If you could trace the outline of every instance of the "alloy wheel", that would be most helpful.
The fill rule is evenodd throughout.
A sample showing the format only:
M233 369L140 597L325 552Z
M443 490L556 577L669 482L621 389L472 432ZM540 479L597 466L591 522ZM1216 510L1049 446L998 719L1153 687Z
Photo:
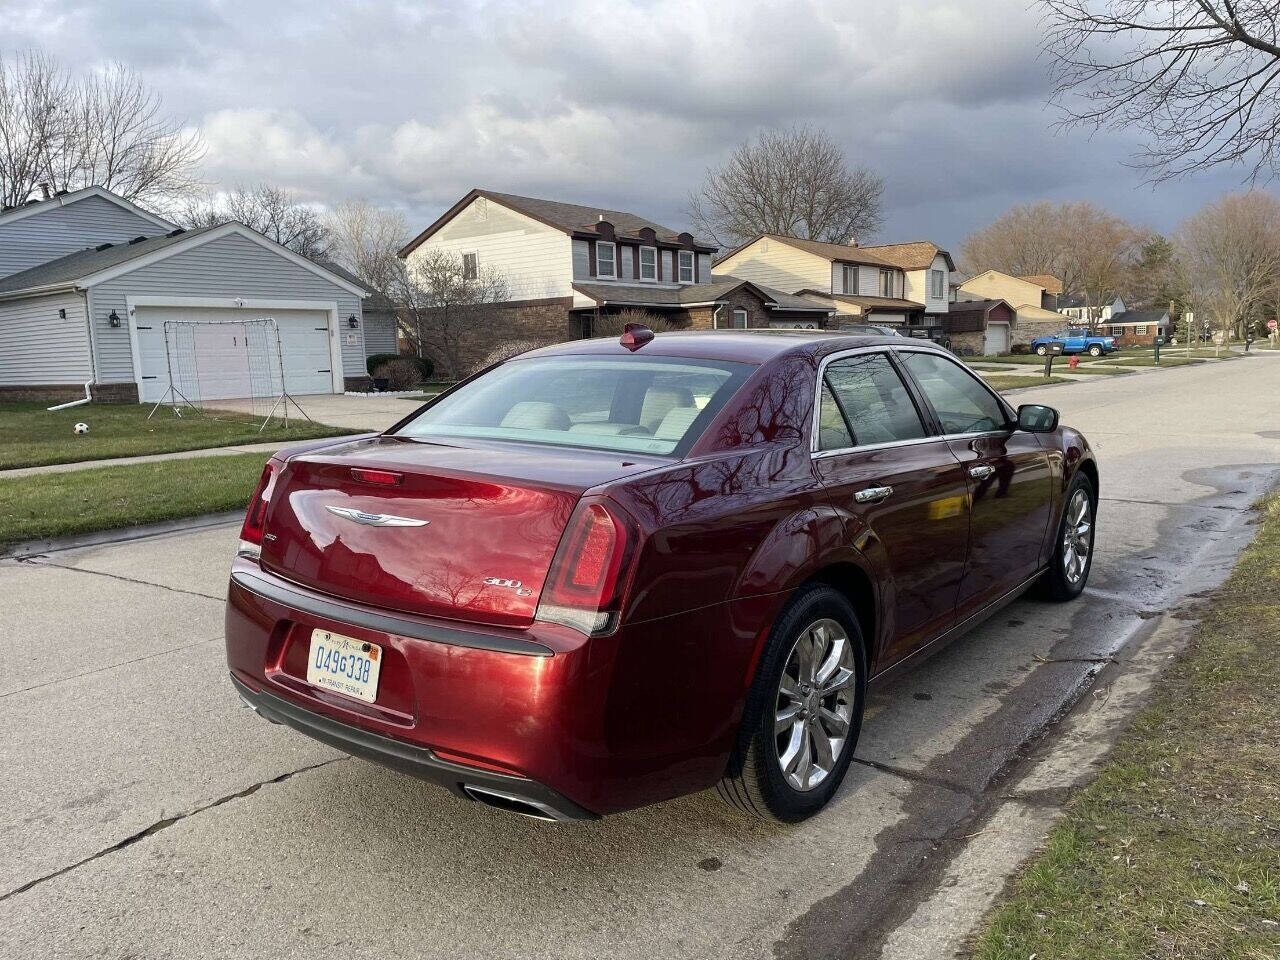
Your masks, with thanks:
M845 629L835 620L825 618L816 621L801 631L787 658L775 699L774 739L776 760L789 785L799 791L811 791L829 777L840 759L850 732L856 681L852 643Z
M1087 567L1092 544L1092 519L1091 504L1087 491L1078 488L1073 495L1067 507L1063 533L1063 573L1068 582L1074 586L1080 583Z

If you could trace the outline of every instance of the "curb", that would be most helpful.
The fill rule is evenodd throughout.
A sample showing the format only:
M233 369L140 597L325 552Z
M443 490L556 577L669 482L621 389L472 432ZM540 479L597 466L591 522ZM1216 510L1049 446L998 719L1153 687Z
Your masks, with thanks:
M114 544L240 523L245 515L242 509L129 527L117 528L58 538L49 538L12 544L0 552L0 559L22 559L85 547Z

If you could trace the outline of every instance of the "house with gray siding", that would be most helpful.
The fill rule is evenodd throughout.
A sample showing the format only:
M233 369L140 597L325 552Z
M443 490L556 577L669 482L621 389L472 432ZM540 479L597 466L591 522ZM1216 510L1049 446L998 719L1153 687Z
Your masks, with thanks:
M234 320L274 319L285 385L295 395L337 392L367 381L362 303L369 291L348 277L311 261L237 222L183 231L98 187L27 205L0 214L0 255L11 268L0 279L0 396L55 400L74 399L87 387L96 399L155 403L168 388L170 367L180 362L195 366L197 399L205 401L246 396L250 392L249 367L261 359L260 343L246 343L246 329ZM167 325L167 321L200 321L202 326ZM33 265L29 259L53 254Z

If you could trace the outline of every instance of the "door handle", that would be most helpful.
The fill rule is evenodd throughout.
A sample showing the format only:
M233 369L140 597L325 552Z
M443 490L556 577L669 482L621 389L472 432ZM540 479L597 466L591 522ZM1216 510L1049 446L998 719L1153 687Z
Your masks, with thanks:
M972 478L979 479L984 479L991 476L996 472L994 466L983 464L969 468L969 474Z
M859 503L878 503L888 498L893 492L892 486L878 486L865 488L856 492L854 496L855 501Z

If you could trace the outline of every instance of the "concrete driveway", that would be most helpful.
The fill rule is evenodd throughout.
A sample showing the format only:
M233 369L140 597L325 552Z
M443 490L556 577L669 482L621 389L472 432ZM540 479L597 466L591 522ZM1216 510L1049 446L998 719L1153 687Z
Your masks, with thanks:
M1280 474L1280 429L1263 401L1280 393L1280 360L1267 357L1020 393L1058 406L1097 448L1103 476L1097 560L1087 595L1065 607L1020 600L970 636L874 696L857 761L831 809L801 826L782 828L740 819L707 793L589 824L551 825L506 815L321 746L242 709L226 678L221 639L222 596L237 532L232 525L0 563L0 605L6 668L0 675L0 851L0 952L14 957L644 957L879 957L886 940L930 891L948 841L973 832L972 822L1020 756L1088 686L1096 672L1157 614L1181 600L1200 557L1236 549L1248 537L1248 504Z
M316 422L358 430L379 431L387 428L418 408L424 402L374 394L359 396L344 394L323 394L296 397L297 406L289 405L289 417L298 415L298 408ZM253 415L262 416L262 401L234 400L216 401L217 408Z

